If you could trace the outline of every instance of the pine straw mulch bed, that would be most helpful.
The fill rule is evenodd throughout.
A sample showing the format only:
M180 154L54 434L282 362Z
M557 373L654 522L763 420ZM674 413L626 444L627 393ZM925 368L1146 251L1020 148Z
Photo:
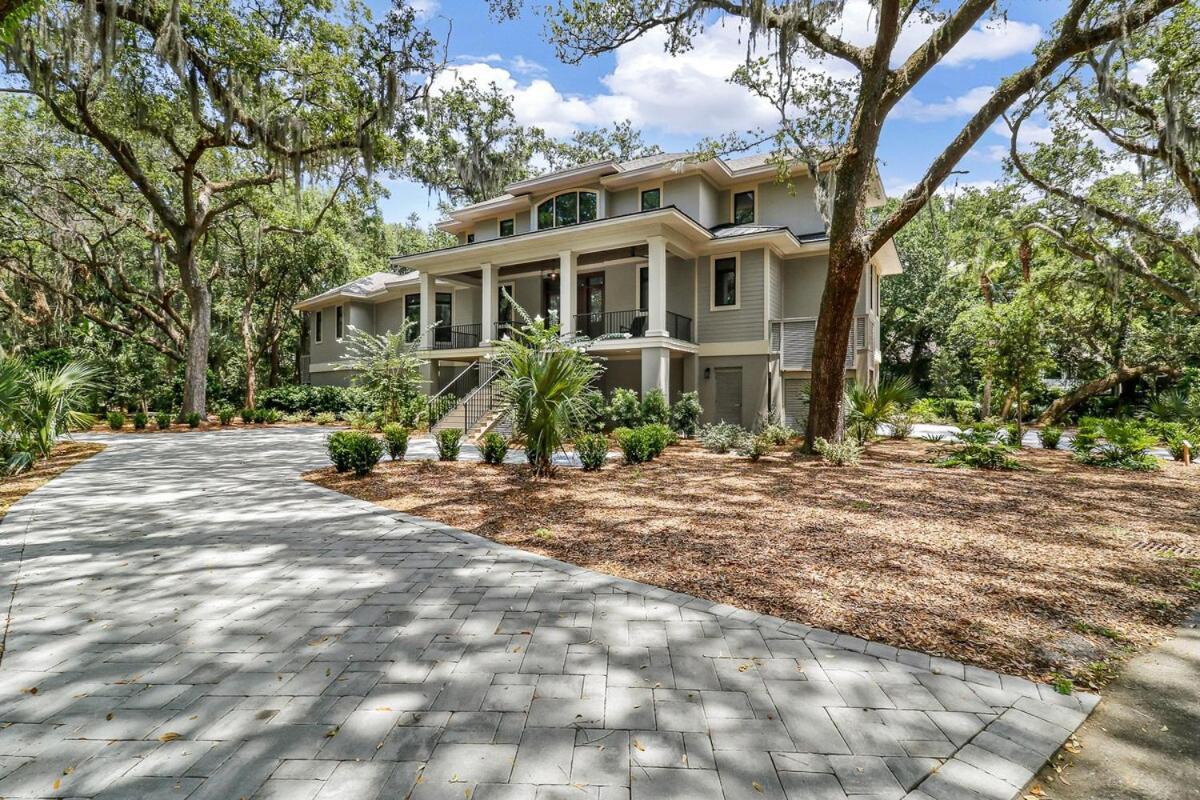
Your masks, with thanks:
M1200 595L1200 469L1167 462L1158 474L1089 469L1073 462L1068 453L1026 450L1019 457L1029 470L1003 473L933 467L928 443L887 441L871 445L858 467L835 468L814 459L791 459L784 450L758 463L707 453L690 443L669 449L659 460L639 467L611 464L597 474L563 469L550 480L533 480L525 467L493 467L475 463L381 463L376 472L361 481L326 468L304 476L320 485L398 510L445 522L488 538L601 571L853 635L1042 680L1066 676L1083 686L1102 685L1123 657L1166 636ZM1147 543L1173 549L1167 556L1146 548Z
M19 500L67 469L104 450L104 445L93 443L68 441L56 445L47 459L37 462L33 468L14 476L0 477L0 521L5 516L9 508Z

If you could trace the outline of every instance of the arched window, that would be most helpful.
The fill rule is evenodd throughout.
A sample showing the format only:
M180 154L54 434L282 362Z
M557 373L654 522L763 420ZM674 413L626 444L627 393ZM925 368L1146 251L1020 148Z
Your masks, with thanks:
M583 190L566 192L547 199L537 206L537 229L541 230L556 227L562 227L595 220L598 212L598 196L596 192Z

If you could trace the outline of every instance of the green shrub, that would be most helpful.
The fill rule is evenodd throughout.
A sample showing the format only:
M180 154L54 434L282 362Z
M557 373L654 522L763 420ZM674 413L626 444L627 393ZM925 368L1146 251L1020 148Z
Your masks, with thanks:
M1099 423L1098 430L1089 427L1086 433L1081 430L1076 436L1073 446L1077 460L1093 466L1139 471L1152 471L1160 468L1157 458L1149 453L1149 449L1157 444L1157 438L1135 420L1106 419ZM1085 441L1080 442L1081 433Z
M383 427L383 438L388 453L391 460L403 460L407 451L410 433L409 429L397 423L391 423Z
M438 455L439 461L456 461L460 455L462 431L455 428L447 428L437 432L436 437Z
M289 413L305 412L314 413L326 412L341 413L354 409L361 410L369 410L373 404L365 391L358 387L316 386L308 385L288 385L265 389L258 394L259 406Z
M1182 423L1164 423L1161 427L1161 438L1175 461L1183 461L1184 442L1188 443L1189 449L1194 453L1200 445L1200 427L1194 428L1188 428Z
M650 461L655 455L654 451L656 442L649 431L643 427L636 428L619 428L614 432L618 445L623 452L625 464L637 464Z
M253 424L256 420L256 409L245 407L240 410L240 417L244 425L245 424Z
M232 407L225 406L218 409L218 417L219 423L223 426L227 426L231 424L235 413Z
M341 431L331 434L327 442L329 456L338 472L352 471L355 476L362 477L369 473L379 461L383 452L383 445L378 438L368 433L357 431Z
M121 430L125 424L126 418L125 414L120 411L114 410L108 412L106 416L107 422L111 430Z
M282 421L288 424L295 424L307 422L310 418L309 414L305 412L299 412L295 413L287 413L282 415Z
M637 394L631 390L623 388L616 388L612 394L608 411L610 421L614 427L634 428L641 423L641 406Z
M144 411L138 410L140 411L135 412L132 418L133 426L135 430L145 430L148 424L149 420L148 414Z
M585 471L592 471L600 469L604 464L607 458L608 446L608 439L600 433L587 433L579 436L575 441L575 448L580 460L582 467Z
M314 415L314 421L319 425L323 426L336 423L337 419L337 415L333 412L319 412Z
M591 390L582 395L584 410L581 426L587 432L599 433L603 431L607 423L608 408L602 393L596 390Z
M653 458L661 454L668 446L672 446L678 443L678 436L664 423L652 423L641 426L642 435L646 437L650 446Z
M345 419L354 430L374 430L376 422L372 415L366 412L358 411L352 411L345 414Z
M742 437L735 446L735 451L741 456L748 458L753 462L757 462L761 457L770 453L772 447L775 443L775 439L763 431L754 436L748 435Z
M488 464L497 465L502 464L508 452L509 447L508 442L504 437L495 432L487 432L480 441L480 449L483 461Z
M641 414L641 420L643 424L657 424L666 425L670 418L670 408L666 397L661 389L656 388L650 390L642 400L640 408Z
M282 413L276 409L271 409L261 408L256 411L255 422L266 424L274 424L280 422L282 418Z
M174 414L168 411L161 411L155 414L156 427L160 430L165 430L170 428Z
M934 398L921 398L912 403L907 412L910 417L914 422L927 423L941 423L944 419L939 407Z
M1020 426L1016 422L1006 424L1003 429L1006 442L1012 447L1019 448L1022 446Z
M898 412L892 416L889 422L890 428L889 437L898 440L902 440L910 437L913 433L915 422L914 416L909 412Z
M813 442L814 448L826 463L837 466L857 465L864 447L848 435L842 442L830 442L822 438L818 438Z
M992 425L981 423L976 426L962 430L957 435L958 443L949 445L949 452L936 462L939 467L963 467L992 470L1014 470L1020 468L1020 463L1010 456L1010 451L1015 448L1007 443L1007 439L1000 441Z
M715 453L726 453L733 448L740 439L747 435L746 431L739 426L724 422L706 425L698 430L697 439L705 449Z
M771 446L780 446L788 444L795 437L795 432L791 429L783 425L773 423L763 426L760 430L757 435L763 437L766 442Z
M190 412L186 417L186 421L189 427L193 429L198 428L202 420L201 415L197 412Z
M1057 450L1061 441L1063 432L1062 428L1054 426L1047 426L1042 429L1038 433L1041 444L1044 449Z
M670 427L684 437L692 437L696 435L699 425L699 421L702 411L697 392L688 392L681 395L675 404L671 407L670 416Z

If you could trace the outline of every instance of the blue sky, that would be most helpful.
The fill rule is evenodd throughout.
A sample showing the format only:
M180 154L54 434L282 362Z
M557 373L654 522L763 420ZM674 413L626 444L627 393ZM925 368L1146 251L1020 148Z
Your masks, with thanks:
M482 0L414 0L434 29L444 33L450 24L449 53L454 76L498 85L513 97L518 120L564 138L574 129L593 127L628 118L642 129L644 138L668 150L687 150L703 137L770 123L771 113L759 102L725 80L746 52L745 37L735 27L712 26L697 39L694 51L674 58L663 52L659 35L650 34L612 54L571 65L559 63L544 36L543 19L531 13L514 22L493 22ZM889 195L901 192L918 180L928 164L1005 76L1031 62L1033 45L1045 34L1064 5L1060 0L1045 2L1016 2L1008 6L1006 18L981 24L925 79L888 120L880 148L881 170ZM949 183L978 184L998 179L1007 138L998 130L990 131L957 167L968 174L952 176ZM423 187L403 181L386 181L392 196L381 203L387 221L401 221L414 211L428 222L437 218L436 202ZM839 32L851 41L866 42L870 34L868 0L848 0ZM900 50L911 49L924 39L930 27L916 22L901 37ZM1022 133L1032 142L1045 135L1045 128L1028 124ZM378 11L390 6L381 0L367 0Z

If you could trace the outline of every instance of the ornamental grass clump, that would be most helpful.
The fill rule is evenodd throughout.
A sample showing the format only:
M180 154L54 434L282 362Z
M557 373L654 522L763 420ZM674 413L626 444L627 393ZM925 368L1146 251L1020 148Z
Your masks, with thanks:
M382 433L385 446L391 461L404 460L406 454L410 435L409 429L397 423L390 423L384 426Z
M480 439L480 449L482 458L485 463L493 465L501 465L508 453L509 445L507 439L495 432L488 432Z
M383 455L383 443L377 438L369 433L358 431L340 431L330 435L327 441L328 454L336 470L343 473L349 471L357 477L362 477L370 473Z

